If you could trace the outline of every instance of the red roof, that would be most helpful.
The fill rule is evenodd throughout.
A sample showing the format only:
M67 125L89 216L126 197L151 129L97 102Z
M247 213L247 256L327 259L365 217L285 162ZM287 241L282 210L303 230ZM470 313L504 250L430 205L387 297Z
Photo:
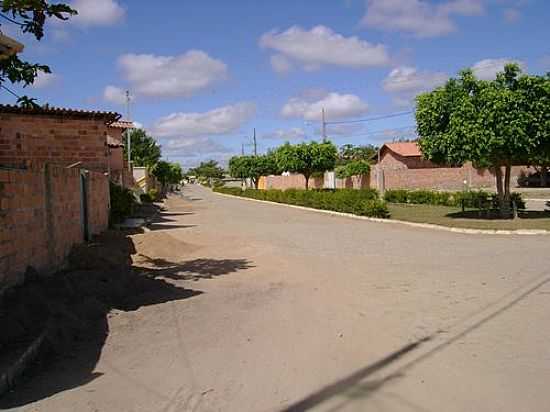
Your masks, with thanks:
M31 115L40 115L55 116L71 118L93 120L101 120L108 124L112 123L120 119L121 115L115 112L93 111L72 109L47 106L32 108L20 107L22 106L6 105L0 104L0 113L7 113Z
M382 150L385 147L397 154L404 157L418 157L423 156L416 142L396 142L394 143L386 143L382 146Z
M114 128L123 129L134 129L135 127L134 123L130 121L122 120L118 120L110 125L110 127Z

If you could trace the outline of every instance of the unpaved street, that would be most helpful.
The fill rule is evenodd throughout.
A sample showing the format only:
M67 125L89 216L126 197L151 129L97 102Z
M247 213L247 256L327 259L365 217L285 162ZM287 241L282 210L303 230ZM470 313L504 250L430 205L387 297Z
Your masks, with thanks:
M176 285L197 292L131 311L113 311L109 316L109 334L97 357L88 357L86 345L72 357L54 365L51 372L24 383L9 399L15 410L56 412L65 411L138 411L142 412L315 410L334 411L545 411L550 403L550 237L540 236L490 236L457 234L355 220L221 196L199 187L184 187L184 198L172 197L167 201L168 209L148 233L133 236L135 264Z

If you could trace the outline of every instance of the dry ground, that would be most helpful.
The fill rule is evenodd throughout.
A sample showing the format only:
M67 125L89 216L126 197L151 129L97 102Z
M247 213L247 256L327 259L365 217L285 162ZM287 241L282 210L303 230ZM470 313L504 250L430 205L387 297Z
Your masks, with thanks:
M108 321L109 334L99 353L85 369L87 342L67 359L19 387L8 399L14 410L55 412L66 411L141 411L145 412L322 410L327 411L545 411L550 403L550 327L550 237L466 235L361 221L219 196L199 187L185 187L184 199L172 197L151 232L133 236L135 264L148 274L195 292L130 311L111 311Z

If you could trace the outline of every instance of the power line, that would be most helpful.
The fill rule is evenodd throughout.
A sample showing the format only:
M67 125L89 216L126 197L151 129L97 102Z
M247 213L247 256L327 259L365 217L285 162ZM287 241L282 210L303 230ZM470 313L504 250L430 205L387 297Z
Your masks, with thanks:
M13 19L3 13L0 13L0 17L1 17L10 22L16 24L20 26L23 26L24 24Z
M410 111L394 113L373 117L361 119L357 119L346 121L345 120L341 121L336 121L326 122L324 123L328 125L335 124L345 124L358 123L379 120L407 115L415 112L411 110Z
M21 99L21 97L14 92L12 90L0 83L0 88L4 89L5 90L12 95L18 99Z

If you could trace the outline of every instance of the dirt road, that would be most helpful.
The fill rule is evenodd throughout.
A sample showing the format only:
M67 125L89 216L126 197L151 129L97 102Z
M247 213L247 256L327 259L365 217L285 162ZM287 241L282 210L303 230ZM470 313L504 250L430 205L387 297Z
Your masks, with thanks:
M154 275L197 293L127 312L115 311L109 315L109 334L99 356L85 369L86 345L51 371L24 384L9 398L16 411L141 411L145 412L322 410L335 411L542 411L550 404L550 268L550 238L544 236L522 237L466 235L360 221L219 196L199 187L185 187L183 199L173 197L167 202L168 208L149 233L134 236L136 266L149 267Z

